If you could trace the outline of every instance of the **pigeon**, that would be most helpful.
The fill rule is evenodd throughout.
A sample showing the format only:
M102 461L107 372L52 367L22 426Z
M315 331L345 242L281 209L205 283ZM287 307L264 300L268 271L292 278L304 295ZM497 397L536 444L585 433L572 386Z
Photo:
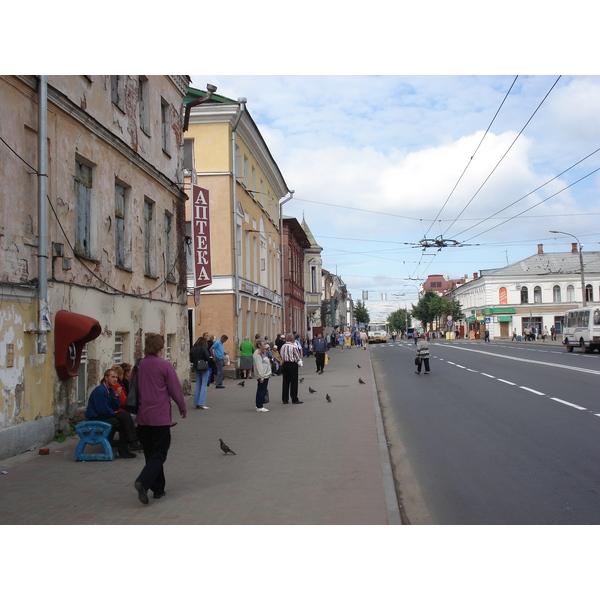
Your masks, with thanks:
M332 402L331 397L330 398L329 394L327 394L326 397L327 402Z
M219 439L220 443L220 447L221 449L225 454L230 453L234 455L236 455L236 453L232 450L230 449L228 445L224 443L222 439Z
M365 383L360 377L359 380L359 384L365 384Z
M299 383L303 383L304 379L304 377L303 377L299 379Z
M357 363L357 368L361 368L362 367L358 364Z
M236 385L244 387L245 383L245 381L242 381L240 382Z
M309 385L309 391L312 395L312 393L316 393L316 390L312 389Z

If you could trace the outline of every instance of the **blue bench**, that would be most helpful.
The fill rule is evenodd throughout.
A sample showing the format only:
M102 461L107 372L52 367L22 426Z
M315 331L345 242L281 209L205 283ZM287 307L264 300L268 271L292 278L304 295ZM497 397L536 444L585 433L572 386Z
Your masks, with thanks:
M99 421L88 421L77 424L75 428L80 440L75 451L75 461L112 461L114 457L113 451L111 445L111 433L113 428L111 424ZM88 445L102 445L104 453L84 453L85 446Z

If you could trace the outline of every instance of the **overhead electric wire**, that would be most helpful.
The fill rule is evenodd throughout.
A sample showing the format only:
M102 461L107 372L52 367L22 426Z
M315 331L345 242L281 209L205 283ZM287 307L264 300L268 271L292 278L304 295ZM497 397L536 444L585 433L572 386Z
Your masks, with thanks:
M457 237L463 234L471 229L480 225L493 218L497 215L518 203L536 192L578 165L600 151L600 147L589 154L560 173L550 179L530 192L503 208L497 211L488 217L462 231L454 236ZM518 217L516 216L512 218Z
M550 199L583 180L597 172L600 171L600 166L598 168L589 173L553 194L544 199L532 206L526 209L514 216L507 219L502 223L497 224L465 241L469 241L486 233L509 222L515 218L529 211Z
M558 76L558 77L532 114L517 135L506 151L475 193L458 215L455 220L446 230L443 235L445 235L464 212L467 209L478 194L510 151L516 142L520 137L538 111L539 110L562 76Z
M510 87L506 93L501 103L488 126L477 147L471 156L468 162L453 188L433 221L435 222L441 213L444 209L466 172L482 144L506 100L508 97L518 78L518 74L514 79ZM433 223L433 222L425 233L424 237L427 237Z

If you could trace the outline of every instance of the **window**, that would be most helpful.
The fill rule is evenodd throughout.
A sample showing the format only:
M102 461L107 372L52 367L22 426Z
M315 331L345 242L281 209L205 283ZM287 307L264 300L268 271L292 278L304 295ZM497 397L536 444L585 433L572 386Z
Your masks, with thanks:
M125 112L125 76L119 75L110 75L111 83L111 97L112 101L121 111Z
M171 361L172 356L171 355L171 351L174 346L175 348L175 334L167 334L166 337L166 341L164 353L164 357L166 360Z
M161 98L161 123L162 145L162 149L166 154L170 155L170 132L171 126L170 111L170 107L167 101Z
M528 289L526 286L522 286L521 291L521 303L524 304L528 303Z
M90 239L91 229L91 210L92 178L92 168L79 162L76 162L75 185L75 252L82 256L91 257Z
M535 286L534 291L534 303L542 303L542 294L541 287L539 286Z
M184 140L184 169L188 171L194 170L194 140Z
M574 287L573 285L569 285L567 288L567 302L574 302Z
M431 282L431 288L440 288L442 287L442 283L440 282Z
M150 114L149 91L149 82L148 78L144 76L140 76L138 82L138 101L139 125L141 130L148 135L150 135Z
M195 266L193 260L193 243L189 243L189 245L186 240L186 266L188 278L193 277L194 275ZM189 220L186 224L186 237L192 242L192 225Z
M165 250L165 261L166 279L170 282L175 282L174 267L173 240L172 224L173 218L171 214L165 211L164 218Z
M243 182L247 189L249 186L249 170L248 157L244 154L243 161Z
M119 365L124 362L123 355L123 335L120 333L116 333L115 338L113 354L113 365Z
M561 301L561 291L560 286L556 285L553 288L553 302L558 303L562 302Z
M311 292L314 292L313 293L318 291L317 284L317 267L315 266L311 266Z
M592 285L588 284L587 284L585 288L586 300L586 302L593 302L593 289Z
M144 269L145 275L151 277L156 277L156 231L154 213L155 209L155 205L152 200L145 198L144 203L144 227L143 231L144 241L144 259L145 257Z
M128 187L119 182L115 182L115 258L116 266L122 268L131 269L131 240L129 222L129 206Z

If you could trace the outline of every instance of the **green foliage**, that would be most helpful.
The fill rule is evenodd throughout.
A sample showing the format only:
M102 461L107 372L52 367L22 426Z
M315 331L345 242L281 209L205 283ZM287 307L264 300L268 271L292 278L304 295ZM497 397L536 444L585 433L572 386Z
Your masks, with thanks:
M411 326L411 318L409 314L406 309L400 309L388 315L388 323L390 331L396 331L405 332L407 328Z
M363 302L360 300L358 300L354 309L354 313L355 319L357 323L368 323L370 319L368 311L365 306Z
M420 300L418 304L414 307L412 312L414 317L423 323L424 327L431 326L436 322L445 324L447 317L451 315L453 322L464 318L461 305L456 299L451 299L437 295L435 292L427 291Z

